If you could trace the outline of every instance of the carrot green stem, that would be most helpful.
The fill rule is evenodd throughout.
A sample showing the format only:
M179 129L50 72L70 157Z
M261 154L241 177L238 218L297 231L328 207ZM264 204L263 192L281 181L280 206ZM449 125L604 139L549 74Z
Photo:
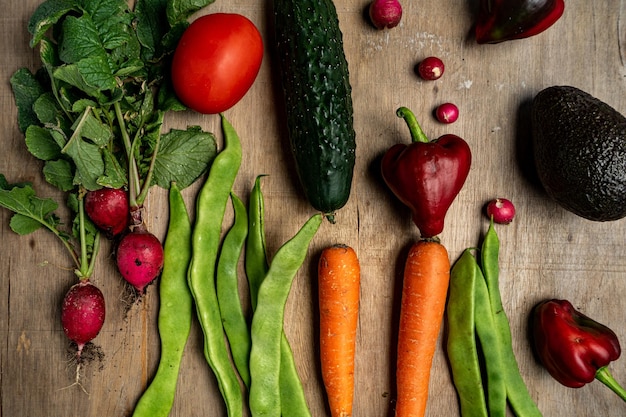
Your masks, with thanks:
M416 118L412 112L408 108L404 107L400 107L396 112L397 116L404 119L408 126L413 142L419 142L426 143L430 142L430 141L421 128Z
M617 394L622 400L626 401L626 390L621 386L619 384L614 378L606 366L599 368L596 374L595 378L604 384Z

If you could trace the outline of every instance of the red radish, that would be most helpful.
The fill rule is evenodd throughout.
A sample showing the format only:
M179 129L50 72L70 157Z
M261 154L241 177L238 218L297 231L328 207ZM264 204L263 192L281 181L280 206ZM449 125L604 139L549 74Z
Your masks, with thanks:
M159 274L163 266L163 246L157 237L143 228L135 228L134 231L124 236L119 243L116 254L116 261L118 269L124 279L134 287L141 296L145 292L145 287L153 281Z
M445 103L438 106L435 112L436 117L439 122L449 124L455 122L458 118L459 114L459 110L457 106L452 103Z
M85 209L89 217L96 226L107 234L109 238L120 234L129 226L129 201L127 192L123 189L103 188L98 190L90 191L85 195Z
M439 58L433 56L423 59L418 65L418 72L421 77L425 80L437 80L443 75L445 68L443 61Z
M488 203L486 207L486 212L488 217L493 219L494 222L500 224L506 224L510 223L513 219L516 213L515 208L513 204L510 200L503 198L496 198Z
M400 22L402 15L402 7L398 0L373 0L369 8L369 16L374 26L378 29L392 28L397 26Z
M105 318L105 301L102 292L95 286L85 279L72 286L66 294L63 301L62 306L61 318L63 329L67 337L77 345L77 356L79 359L85 345L96 337L102 328Z

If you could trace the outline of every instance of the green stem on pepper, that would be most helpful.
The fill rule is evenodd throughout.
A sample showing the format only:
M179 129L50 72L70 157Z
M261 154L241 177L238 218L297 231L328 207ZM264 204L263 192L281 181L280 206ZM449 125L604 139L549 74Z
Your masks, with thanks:
M431 141L429 139L423 131L414 115L411 110L405 107L401 107L397 109L396 114L398 117L403 118L408 126L411 136L413 142L418 142L427 143Z
M618 395L622 400L626 401L626 390L617 382L609 371L607 366L599 368L596 374L596 379L603 383Z

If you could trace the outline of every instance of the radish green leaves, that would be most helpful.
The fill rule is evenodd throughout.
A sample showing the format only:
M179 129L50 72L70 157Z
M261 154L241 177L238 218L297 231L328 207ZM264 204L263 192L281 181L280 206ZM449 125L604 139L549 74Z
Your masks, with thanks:
M38 198L31 184L11 184L0 173L0 206L14 212L10 225L17 234L27 234L44 226L59 237L70 252L81 278L90 272L98 246L99 232L84 213L83 198L87 192L105 187L128 189L131 208L141 207L152 185L168 188L175 181L180 189L188 186L205 173L217 153L214 135L197 127L163 132L164 119L168 111L185 109L172 92L169 76L169 59L192 13L214 0L136 0L130 7L126 0L46 0L34 11L28 23L30 46L39 51L40 65L36 70L21 67L11 76L10 81L18 111L18 127L24 135L25 148L42 163L42 173L47 182L67 194L66 203L75 219L64 223L54 213L60 205L55 200Z

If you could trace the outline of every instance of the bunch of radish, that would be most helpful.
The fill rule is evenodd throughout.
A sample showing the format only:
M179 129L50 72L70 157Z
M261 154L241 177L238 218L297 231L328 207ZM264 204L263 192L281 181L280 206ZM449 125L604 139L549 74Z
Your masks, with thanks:
M143 204L152 184L153 164L143 178L139 174L137 155L132 145L127 144L128 169L127 174L128 191L121 188L103 188L88 192L85 198L85 209L91 221L111 239L116 238L117 242L115 259L118 270L126 282L134 288L139 299L144 295L146 287L159 275L163 266L163 246L159 239L147 229L143 218L144 208ZM156 151L150 155L152 159L156 158Z
M121 275L136 291L140 298L145 292L146 287L159 275L163 265L163 249L162 244L158 238L148 230L141 215L143 208L135 202L133 207L130 203L129 194L124 189L103 189L89 192L86 197L86 211L92 221L110 238L119 238L116 249L116 265Z

